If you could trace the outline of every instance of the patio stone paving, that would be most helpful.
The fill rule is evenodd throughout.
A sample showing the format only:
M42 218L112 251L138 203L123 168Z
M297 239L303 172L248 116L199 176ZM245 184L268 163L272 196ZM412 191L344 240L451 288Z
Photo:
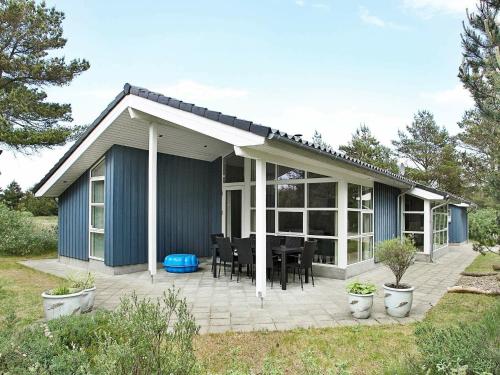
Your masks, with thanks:
M186 298L199 325L201 333L216 333L230 330L239 331L266 330L286 330L301 327L332 327L342 325L400 324L421 320L426 312L446 293L447 287L455 285L465 267L471 263L477 253L473 252L470 245L451 247L449 252L432 263L416 262L407 272L403 281L415 286L413 306L410 317L401 319L392 318L385 314L382 284L393 279L393 275L386 267L379 265L374 269L355 278L375 283L379 288L375 297L372 317L367 320L357 320L352 318L349 312L345 287L350 280L340 280L316 277L314 288L311 283L305 284L302 292L298 278L294 284L291 279L286 291L281 290L279 282L275 281L273 289L268 282L267 296L262 307L260 302L255 295L255 288L250 279L244 278L237 283L235 277L231 282L229 275L214 279L210 270L210 264L203 262L199 272L187 274L171 274L159 269L153 285L147 272L142 272L112 276L96 272L97 290L95 308L113 309L119 304L121 296L130 295L134 289L139 297L160 297L164 291L173 285L181 290L181 294ZM40 271L63 277L83 269L59 263L57 259L23 260L22 264Z

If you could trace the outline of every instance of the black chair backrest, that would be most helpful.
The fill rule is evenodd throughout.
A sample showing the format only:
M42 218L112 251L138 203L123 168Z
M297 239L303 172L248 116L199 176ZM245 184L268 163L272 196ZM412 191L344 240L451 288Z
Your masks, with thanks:
M233 253L231 243L229 238L225 237L216 237L216 241L219 249L219 256L222 262L231 262L233 258Z
M279 247L280 245L280 238L275 236L267 236L266 241L266 268L272 268L273 266L273 253L272 249L275 247Z
M312 267L312 266L314 255L317 250L317 241L313 240L314 241L305 241L301 259L301 263L303 267Z
M301 246L302 242L302 239L298 237L286 237L285 242L285 247L290 248L302 247Z
M251 239L249 238L235 238L233 242L235 246L238 253L238 263L243 264L252 264L254 263L253 256L251 248Z
M217 242L216 238L219 237L224 237L224 234L222 233L213 233L215 234L210 234L211 244L216 246Z

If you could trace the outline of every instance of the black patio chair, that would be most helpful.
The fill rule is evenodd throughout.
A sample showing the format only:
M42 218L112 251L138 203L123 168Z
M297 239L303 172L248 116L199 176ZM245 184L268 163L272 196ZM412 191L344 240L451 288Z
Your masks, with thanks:
M266 269L269 273L271 282L271 289L273 286L275 266L278 270L279 273L281 269L280 262L278 255L274 255L272 249L280 246L280 238L275 236L267 236L266 241Z
M223 262L224 271L224 275L226 275L226 265L228 261L231 266L231 280L232 278L232 272L234 264L238 257L234 255L230 239L226 237L216 237L218 247L219 255L219 266L218 277L220 277L220 271Z
M222 233L212 233L214 234L210 234L211 247L213 251L214 247L216 251L216 257L219 255L217 242L216 238L219 237L224 237L224 234ZM213 264L212 262L211 271L213 271Z
M294 279L295 277L295 268L298 272L299 275L302 291L303 289L302 271L304 271L304 275L306 270L310 269L312 282L314 288L313 264L314 255L317 250L317 241L305 241L303 250L301 254L297 263L293 265L294 267Z
M241 267L245 265L247 269L250 273L253 285L254 275L254 270L253 266L255 265L255 259L253 253L252 254L251 239L249 238L234 238L233 244L236 249L238 253L237 264L237 282L239 282L240 277Z

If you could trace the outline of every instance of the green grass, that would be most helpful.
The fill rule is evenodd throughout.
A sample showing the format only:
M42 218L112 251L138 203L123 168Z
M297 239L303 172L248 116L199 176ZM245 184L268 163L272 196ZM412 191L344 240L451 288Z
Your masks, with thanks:
M57 225L58 223L58 216L34 216L33 219L34 223L42 227L46 227L48 226L52 227Z
M489 272L493 272L492 265L495 264L500 264L500 255L495 254L491 253L487 253L484 255L478 255L472 264L468 266L465 270L467 272L474 272L478 273Z
M272 373L271 368L287 374L322 373L342 363L346 364L351 374L377 374L401 361L405 355L417 353L414 332L415 324L397 325L341 327L320 329L298 329L280 332L259 332L214 334L197 336L194 343L197 356L208 373L262 373L262 369L266 367L268 373ZM19 328L43 318L41 292L58 285L58 278L21 266L16 262L22 259L18 257L0 257L0 324L11 310L20 318ZM426 315L426 320L439 325L451 325L463 321L470 321L476 319L488 309L500 302L500 297L465 294L456 294L448 293ZM479 255L469 269L487 269L497 258Z

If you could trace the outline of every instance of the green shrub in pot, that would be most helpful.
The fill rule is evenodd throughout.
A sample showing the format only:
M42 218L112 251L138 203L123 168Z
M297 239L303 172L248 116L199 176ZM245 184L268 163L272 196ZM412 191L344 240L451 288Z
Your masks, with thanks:
M348 299L349 306L352 316L359 319L364 319L368 318L371 314L373 303L373 297L376 290L376 286L371 283L363 283L359 281L353 281L347 285Z

